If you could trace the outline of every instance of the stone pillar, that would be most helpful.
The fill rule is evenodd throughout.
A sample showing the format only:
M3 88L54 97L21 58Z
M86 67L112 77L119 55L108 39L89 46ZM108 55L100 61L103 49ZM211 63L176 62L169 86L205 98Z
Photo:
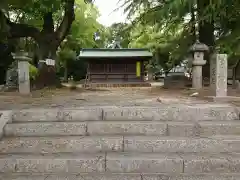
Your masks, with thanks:
M18 62L18 83L20 95L21 94L27 95L30 94L30 85L29 68L29 62L30 58L26 57L28 56L28 54L21 51L21 52L14 55L14 57Z
M204 53L209 50L208 46L197 41L191 48L190 51L193 55L192 68L192 87L197 90L202 88L203 83L202 78L202 66L206 64L206 60L204 60Z
M227 54L217 54L216 57L216 97L223 97L227 96L227 81L228 67Z
M153 73L150 71L149 70L147 74L148 80L149 81L153 81Z
M204 63L201 65L198 64L197 66L195 63L192 69L193 76L192 79L192 87L195 89L201 89L202 87L203 82L202 79L202 66L206 63Z
M216 87L216 60L217 56L216 58L216 53L214 52L211 57L210 62L210 86L211 90L215 91Z

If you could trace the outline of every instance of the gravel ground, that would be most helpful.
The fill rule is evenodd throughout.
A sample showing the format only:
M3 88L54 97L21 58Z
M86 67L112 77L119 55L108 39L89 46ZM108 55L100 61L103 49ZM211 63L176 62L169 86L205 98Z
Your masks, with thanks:
M160 87L154 87L150 88L129 88L97 89L93 89L85 90L81 89L75 90L70 90L66 88L56 89L46 89L32 92L31 96L22 96L16 92L4 92L0 93L0 109L22 109L26 108L47 107L72 107L95 106L138 106L142 105L151 106L156 106L160 104L177 104L192 104L207 103L206 100L197 99L193 97L189 97L190 91L186 90L174 90L164 89Z

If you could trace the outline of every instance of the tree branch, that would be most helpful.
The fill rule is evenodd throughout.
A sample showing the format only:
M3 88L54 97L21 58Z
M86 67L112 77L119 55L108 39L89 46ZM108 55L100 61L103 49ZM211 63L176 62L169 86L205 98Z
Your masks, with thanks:
M6 23L9 29L8 36L8 38L16 38L27 37L31 37L35 39L37 41L39 38L40 31L36 28L28 25L26 24L15 23L10 21L10 19L8 19L2 11L0 11L0 15L1 13L6 20Z
M42 32L45 33L52 33L54 32L54 28L53 13L51 12L49 12L45 14L43 20L44 18L44 22Z
M40 32L37 28L30 26L26 24L21 24L10 22L7 23L10 28L9 34L9 38L16 38L27 37L31 37L35 40L38 41Z
M65 13L62 21L60 25L57 29L55 33L56 35L57 43L58 45L64 40L66 36L69 32L73 21L74 21L75 17L74 8L74 4L75 0L66 0L65 11Z

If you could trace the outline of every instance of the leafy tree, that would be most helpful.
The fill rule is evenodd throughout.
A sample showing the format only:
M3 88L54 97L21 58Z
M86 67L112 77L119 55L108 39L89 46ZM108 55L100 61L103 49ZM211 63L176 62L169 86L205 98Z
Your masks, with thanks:
M43 59L48 58L56 59L56 53L57 49L61 43L65 38L69 32L71 25L75 18L74 9L75 11L75 0L56 0L52 1L44 0L30 0L18 1L18 3L14 1L10 4L8 4L9 11L14 13L18 10L21 15L22 22L14 22L2 11L0 11L1 16L3 16L6 21L7 26L9 27L8 36L9 39L14 38L29 37L33 38L37 45L37 55L39 59ZM34 23L31 23L31 20L34 20Z
M158 71L161 69L167 74L174 66L179 64L184 58L186 54L186 46L188 46L190 42L188 41L190 41L187 37L186 39L182 38L182 34L186 33L184 29L184 28L179 25L175 28L171 27L168 31L164 32L159 29L162 29L157 26L159 25L151 26L141 25L139 24L132 32L130 37L132 40L130 43L130 47L141 48L150 48L154 54L155 55L149 66L149 68L154 69Z
M184 29L179 37L181 41L188 40L185 42L194 42L198 38L201 42L206 44L212 48L219 46L221 47L221 51L226 52L230 55L230 60L231 62L239 58L239 43L240 45L239 36L239 27L240 16L239 11L240 5L240 1L228 0L215 1L209 0L198 0L194 1L184 0L171 0L167 1L159 0L158 1L152 0L121 0L124 2L126 10L129 14L130 17L134 19L134 25L139 23L145 26L149 26L154 27L157 23L162 32L166 32L175 25L182 25L179 30L181 30L183 25ZM207 65L203 71L205 76L209 76L209 66ZM190 47L181 44L181 49L186 48L185 51ZM206 54L206 59L209 60L209 54ZM166 52L173 53L171 49ZM178 35L180 31L175 31Z
M115 23L106 29L107 36L106 43L108 45L112 44L115 40L120 41L120 45L124 48L127 48L130 42L129 35L130 37L130 28L128 24L124 23Z
M0 37L0 39L7 39L7 41L14 39L25 38L25 50L29 50L34 58L34 64L36 65L38 61L44 59L49 58L57 60L56 53L59 47L62 42L67 36L70 30L72 24L75 18L75 11L78 11L78 1L75 5L75 0L56 0L52 1L44 0L25 0L21 1L13 0L7 1L3 0L5 1L1 1L0 8L0 19L1 21L0 32L4 32L4 37L5 38ZM55 73L51 67L51 73L46 74L47 78L51 77L54 84L56 82ZM81 0L81 3L86 3L91 2L91 0ZM40 75L43 72L39 71Z
M58 56L60 63L61 69L64 69L64 78L66 82L69 76L70 75L74 76L74 79L81 78L85 76L86 70L85 63L81 60L76 60L81 48L85 48L104 47L104 40L102 36L100 40L96 41L93 36L95 32L100 32L101 35L104 34L104 28L97 21L99 14L97 9L94 5L86 4L82 1L76 1L75 17L75 21L73 23L71 27L70 34L66 37L65 41L61 43L61 48L59 49Z

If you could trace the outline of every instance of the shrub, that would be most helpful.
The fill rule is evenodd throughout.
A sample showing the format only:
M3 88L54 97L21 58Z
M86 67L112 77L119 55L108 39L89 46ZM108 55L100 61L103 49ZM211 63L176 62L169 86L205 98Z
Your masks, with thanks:
M37 77L39 73L37 68L33 65L29 63L29 72L30 80L36 80Z

